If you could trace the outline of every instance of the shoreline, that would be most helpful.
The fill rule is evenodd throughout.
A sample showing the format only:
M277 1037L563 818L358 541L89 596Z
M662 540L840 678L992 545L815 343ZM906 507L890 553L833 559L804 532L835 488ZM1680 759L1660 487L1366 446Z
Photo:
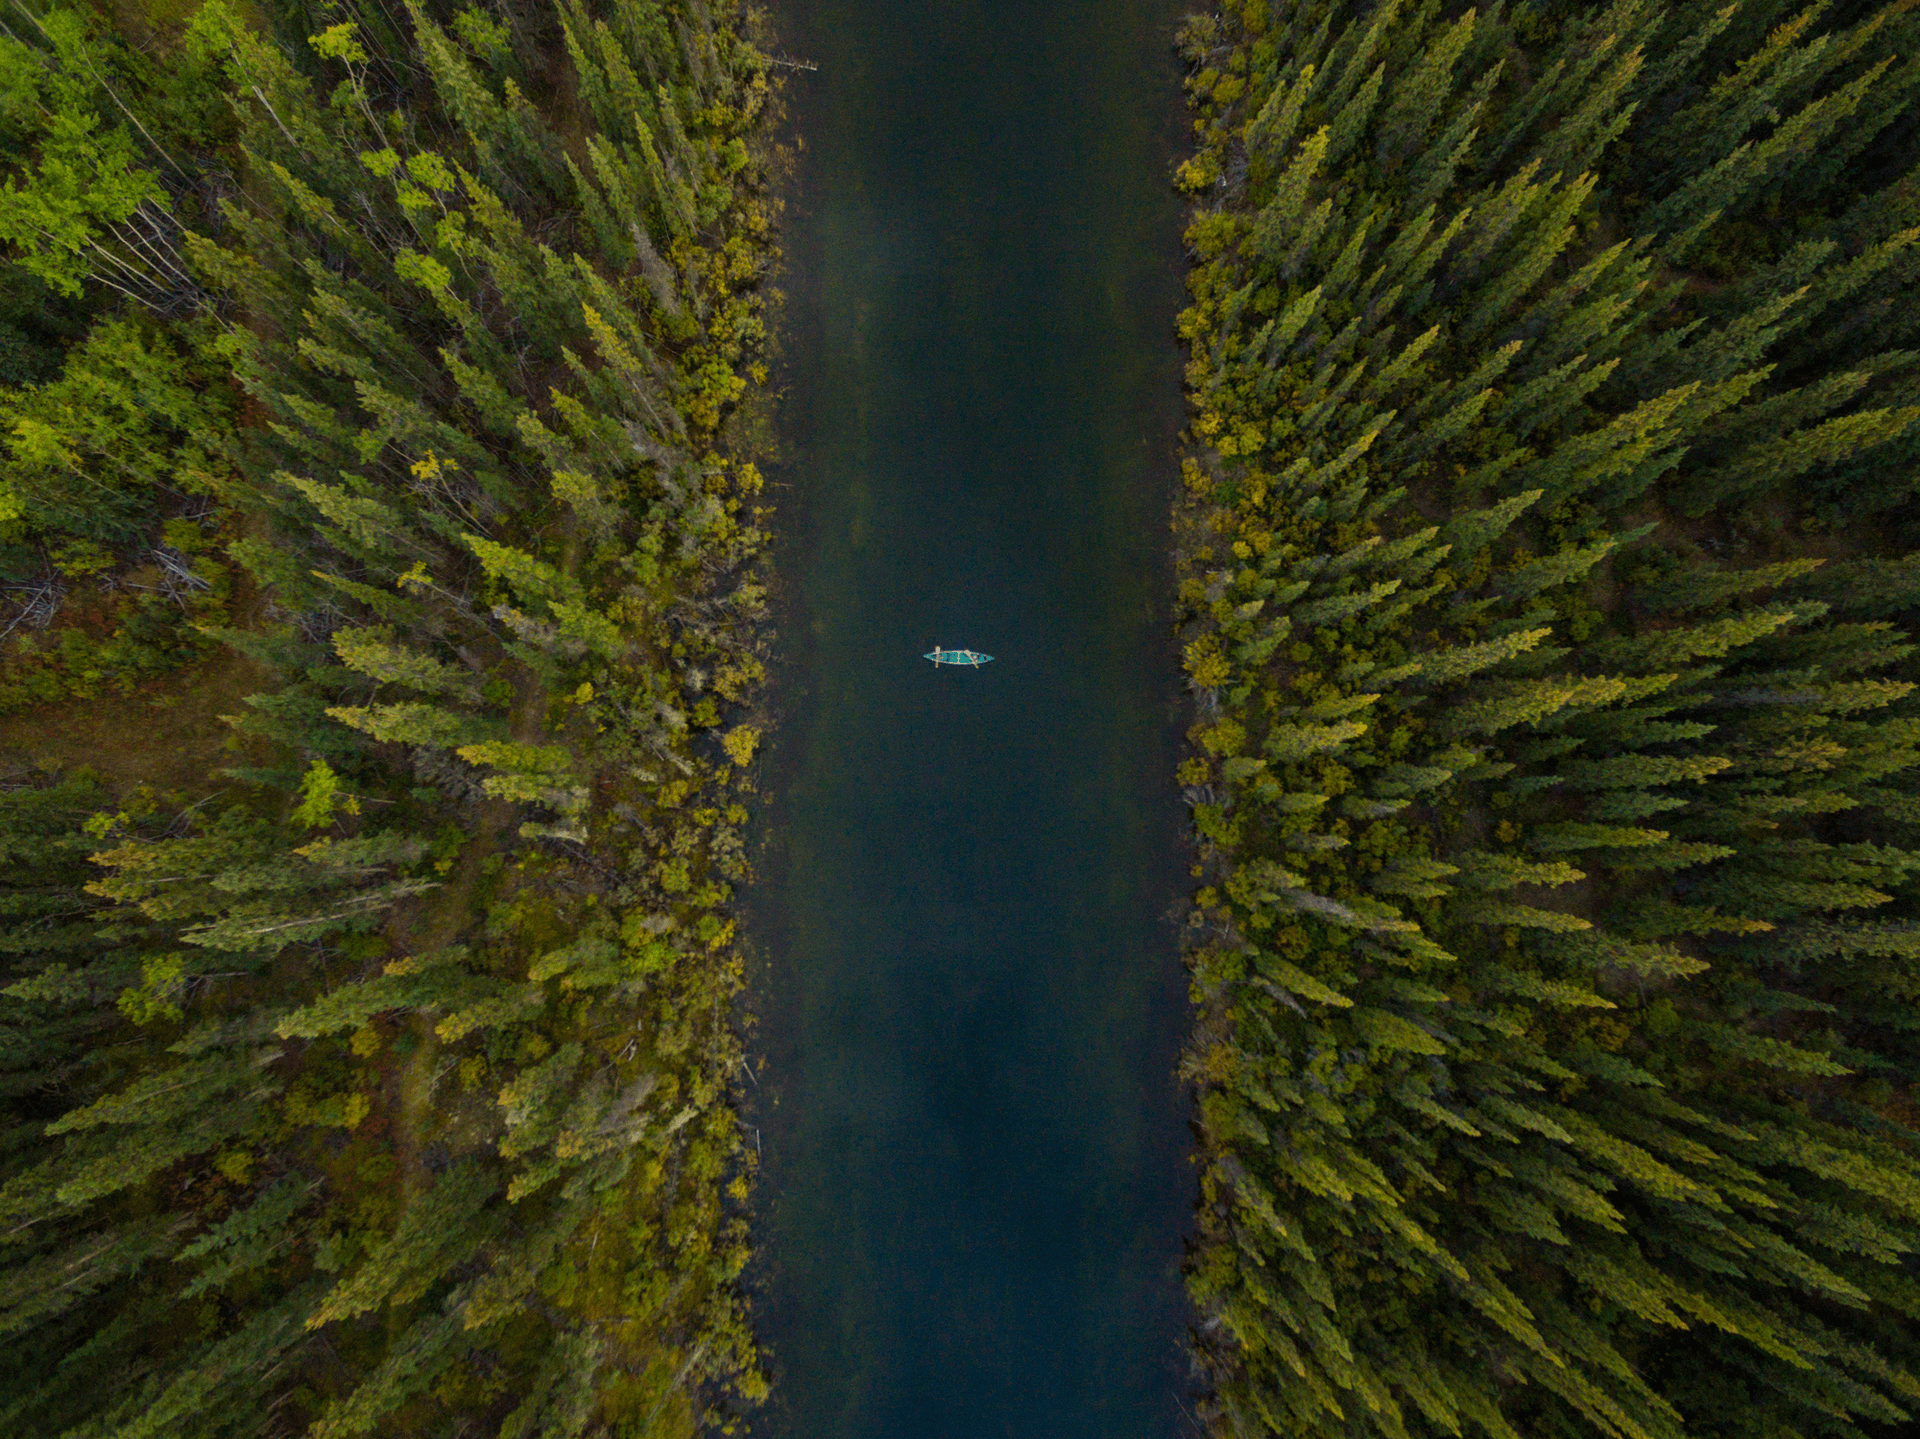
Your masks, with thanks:
M1880 927L1849 912L1899 901L1901 876L1880 866L1872 894L1826 881L1832 858L1911 842L1906 773L1903 650L1854 653L1850 636L1912 610L1900 508L1844 545L1846 499L1913 444L1907 410L1865 408L1831 422L1832 466L1760 464L1813 438L1767 381L1780 355L1810 368L1875 363L1797 336L1788 268L1818 258L1749 218L1773 194L1729 159L1716 191L1672 162L1686 108L1759 40L1647 12L1626 38L1570 15L1410 17L1342 30L1330 5L1282 16L1233 0L1185 29L1197 145L1180 178L1192 198L1188 489L1176 509L1184 654L1199 713L1181 769L1203 855L1189 924L1196 1018L1185 1070L1200 1093L1205 1205L1187 1282L1206 1320L1198 1354L1217 1382L1210 1426L1331 1434L1470 1422L1493 1434L1557 1426L1658 1433L1785 1430L1809 1402L1780 1368L1735 1421L1697 1398L1746 1363L1726 1347L1762 1321L1787 1339L1765 1364L1824 1363L1824 1312L1782 1296L1746 1246L1782 1245L1879 1296L1849 1338L1899 1364L1913 1311L1813 1224L1827 1183L1780 1157L1763 1200L1729 1177L1756 1158L1748 1122L1857 1156L1845 1202L1899 1226L1915 1169L1901 1088L1875 1074L1913 1073L1849 947ZM1858 670L1876 697L1857 722L1777 710L1780 656L1794 655L1815 710ZM1881 72L1801 88L1779 136L1838 122ZM1854 200L1844 158L1787 206L1811 235ZM1787 758L1795 735L1839 724L1854 756L1817 776ZM1692 1249L1673 1225L1697 1203L1746 1236L1735 1250ZM1869 275L1893 263L1865 223L1832 243ZM1853 324L1898 303L1892 276L1870 282ZM1772 285L1781 329L1748 340L1751 308ZM1783 27L1766 43L1821 54L1817 31ZM1896 1367L1855 1414L1912 1391ZM1756 1013L1742 986L1767 986L1779 1008ZM1873 19L1847 43L1894 43ZM1488 159L1474 135L1506 136Z

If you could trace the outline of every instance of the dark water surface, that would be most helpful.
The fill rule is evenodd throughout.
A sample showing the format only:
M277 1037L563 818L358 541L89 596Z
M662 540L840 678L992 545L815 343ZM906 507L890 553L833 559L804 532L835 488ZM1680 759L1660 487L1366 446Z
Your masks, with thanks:
M1184 1107L1172 1074L1185 1006L1168 911L1180 887L1164 512L1180 379L1170 331L1178 284L1178 210L1167 183L1176 112L1169 0L788 0L782 42L820 67L796 76L789 101L806 149L789 223L788 430L798 457L785 478L787 719L775 761L757 1046L770 1056L757 1106L768 1171L760 1196L759 1325L773 1353L776 1397L760 1427L805 1439L1167 1436L1179 1432L1184 1375L1178 1257L1191 1189ZM998 656L981 671L937 670L917 657L937 644Z

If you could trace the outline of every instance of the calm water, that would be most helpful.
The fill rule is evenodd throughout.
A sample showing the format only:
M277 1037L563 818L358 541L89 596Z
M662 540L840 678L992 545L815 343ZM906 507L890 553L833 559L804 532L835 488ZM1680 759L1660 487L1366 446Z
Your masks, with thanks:
M1168 914L1182 883L1174 791L1177 678L1167 651L1164 505L1180 384L1170 328L1177 295L1178 211L1167 185L1176 118L1167 0L791 0L780 19L784 43L821 67L790 87L794 128L805 140L797 206L788 214L790 433L798 457L786 479L786 723L775 763L758 1044L770 1057L755 1116L765 1143L758 1309L777 1384L763 1429L804 1439L1169 1436L1181 1431L1183 1312L1176 1273L1192 1183L1175 1062L1185 1003ZM983 671L936 670L917 657L938 643L997 655Z

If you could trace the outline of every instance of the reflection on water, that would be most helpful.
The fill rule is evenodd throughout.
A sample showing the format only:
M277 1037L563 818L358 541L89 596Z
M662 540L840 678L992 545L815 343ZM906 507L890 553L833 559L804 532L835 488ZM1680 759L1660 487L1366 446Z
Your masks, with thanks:
M758 1307L777 1394L760 1427L809 1439L1164 1436L1178 1432L1185 1375L1177 1266L1192 1178L1173 1067L1185 1003L1167 911L1179 892L1172 666L1165 639L1164 503L1179 396L1170 324L1177 294L1178 210L1168 189L1172 8L1160 0L807 0L782 19L782 41L821 67L796 77L791 104L806 146L799 203L789 218L791 431L800 457L788 472L786 721L770 800L775 838L761 931L771 961L756 998L768 1067L755 1116L765 1144ZM982 669L935 668L920 657L936 643L997 656Z

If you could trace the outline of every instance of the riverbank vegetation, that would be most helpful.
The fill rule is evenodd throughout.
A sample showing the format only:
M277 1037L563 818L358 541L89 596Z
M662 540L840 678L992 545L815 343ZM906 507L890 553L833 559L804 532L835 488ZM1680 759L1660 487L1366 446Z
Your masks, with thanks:
M731 910L758 734L745 707L761 674L760 474L726 442L726 419L759 382L772 213L752 146L773 94L746 12L729 0L181 6L107 10L19 1L0 32L8 177L0 191L0 413L0 565L6 587L0 703L20 744L0 786L0 1106L0 1429L24 1435L690 1434L765 1390L737 1296L752 1158L730 1104L743 1057L729 1014L740 977ZM183 784L60 746L81 705L137 734L144 705L188 712L211 773ZM254 692L221 713L238 674Z
M1197 1027L1186 1060L1204 1136L1201 1227L1189 1276L1219 1430L1242 1435L1862 1435L1900 1431L1920 1413L1920 1163L1916 1163L1920 701L1913 658L1920 436L1920 11L1870 0L1623 0L1608 6L1232 0L1182 30L1197 147L1186 164L1192 304L1183 316L1194 442L1177 517L1184 655L1198 713L1183 771L1199 848L1190 958Z

